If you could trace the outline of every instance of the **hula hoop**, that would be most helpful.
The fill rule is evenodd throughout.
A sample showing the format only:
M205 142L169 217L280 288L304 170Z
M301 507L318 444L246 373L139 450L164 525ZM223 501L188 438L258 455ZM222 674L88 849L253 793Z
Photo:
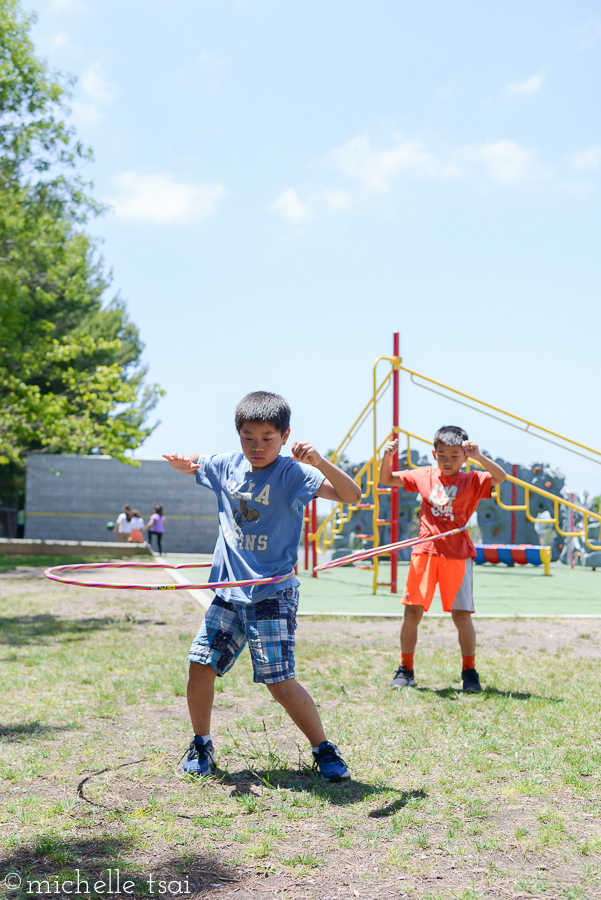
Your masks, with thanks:
M400 549L415 546L423 542L434 541L447 537L458 534L466 530L467 524L462 527L435 535L422 538L412 538L386 545L381 546L371 550L360 551L314 567L314 571L323 571L334 568L347 565L355 561L367 559L394 551Z
M151 563L147 564L139 563L105 563L73 564L50 567L44 571L44 576L49 579L60 583L84 587L133 590L149 590L154 591L204 589L215 590L221 588L276 584L285 581L295 574L293 569L284 576L279 576L238 581L229 581L198 584L194 583L149 585L143 584L88 582L73 580L61 577L60 573L108 568L167 569L179 570L184 569L210 567L212 562L178 565Z

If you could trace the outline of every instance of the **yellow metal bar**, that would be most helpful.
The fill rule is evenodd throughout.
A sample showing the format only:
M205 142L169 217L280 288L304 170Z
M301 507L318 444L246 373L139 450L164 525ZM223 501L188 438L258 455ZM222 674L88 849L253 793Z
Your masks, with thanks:
M498 487L493 488L492 495L500 507L509 511L524 511L531 522L553 524L558 532L564 536L583 537L587 546L590 550L601 551L601 545L592 544L588 537L587 519L591 518L601 524L601 515L585 509L574 503L506 473L507 480L523 488L526 502L531 492L550 500L554 503L555 519L540 519L532 517L526 505L506 505L501 501ZM574 510L584 516L584 530L567 534L561 531L558 522L558 504ZM414 438L422 443L431 444L426 438L398 429L408 437L408 447L410 451L409 438ZM476 460L469 458L468 463L483 468Z
M394 370L400 370L421 379L516 420L528 427L520 429L542 438L528 429L535 428L599 456L601 461L601 453L593 449L470 396L426 377L402 366L400 357L379 357L373 364L373 394L331 458L333 462L337 461L371 412L373 416L373 455L353 478L360 486L362 477L366 475L366 489L361 493L362 500L373 494L373 546L379 546L379 496L378 492L380 455L388 436L378 446L377 429L377 404L389 387ZM565 537L583 537L587 546L593 550L601 550L601 545L592 544L588 536L589 518L601 524L600 515L512 476L507 474L507 480L521 487L524 491L525 504L521 505L507 505L502 502L498 488L493 489L492 496L500 507L508 511L523 511L531 522L553 525L558 533ZM335 505L330 515L325 518L315 533L309 534L309 539L314 541L318 554L323 554L358 508L358 504L349 504L345 515L343 503ZM575 532L564 532L559 524L559 503L583 515L584 530ZM529 509L529 493L535 493L553 501L554 519L540 519L532 516ZM407 463L411 469L419 468L411 460L411 439L430 445L430 441L398 427L394 431L407 437ZM391 363L391 370L381 383L377 385L377 365L384 361ZM377 590L379 560L377 556L374 560L373 593ZM550 562L550 548L542 547L541 558L545 565L545 574L548 574L548 564L543 558L543 552L548 550ZM474 465L483 468L478 462L470 458L467 462L467 467Z
M406 372L411 376L411 380L416 386L431 390L424 385L419 384L413 379L418 378L452 393L499 413L525 425L525 429L510 422L505 423L545 440L549 440L541 435L536 434L529 429L535 429L573 446L563 448L582 456L584 455L571 448L576 447L593 454L598 458L584 457L601 465L601 451L595 449L560 434L500 408L494 406L456 389L415 372L401 365L399 369ZM448 397L455 402L460 402L451 397Z
M391 372L376 389L374 384L374 393L357 418L341 442L339 446L332 455L331 461L335 463L339 460L342 454L352 439L356 434L375 405L379 401L390 386ZM386 359L384 356L379 359Z

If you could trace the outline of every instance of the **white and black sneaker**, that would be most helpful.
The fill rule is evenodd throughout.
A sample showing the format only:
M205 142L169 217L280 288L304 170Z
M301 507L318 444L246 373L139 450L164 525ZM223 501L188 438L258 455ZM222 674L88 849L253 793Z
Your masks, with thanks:
M462 671L461 678L462 676L462 688L463 692L472 693L476 693L481 691L481 687L478 673L475 668L469 668Z
M407 669L404 665L400 665L397 670L390 684L391 689L399 689L409 687L416 687L417 682L414 676L414 669Z

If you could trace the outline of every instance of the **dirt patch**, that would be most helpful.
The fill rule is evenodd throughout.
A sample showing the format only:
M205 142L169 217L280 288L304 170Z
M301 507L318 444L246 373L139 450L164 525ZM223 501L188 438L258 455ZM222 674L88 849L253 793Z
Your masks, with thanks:
M487 618L479 619L475 616L474 621L477 637L479 654L485 653L487 648L494 648L510 651L522 649L535 652L541 650L551 653L568 651L579 657L601 657L601 619L561 619L557 618L523 619L497 619ZM391 646L398 646L401 620L386 618L374 619L337 618L310 619L304 617L298 620L297 639L321 642L329 642L336 638L348 639L352 645L360 641L381 640ZM423 620L420 627L418 647L457 647L457 633L450 616Z

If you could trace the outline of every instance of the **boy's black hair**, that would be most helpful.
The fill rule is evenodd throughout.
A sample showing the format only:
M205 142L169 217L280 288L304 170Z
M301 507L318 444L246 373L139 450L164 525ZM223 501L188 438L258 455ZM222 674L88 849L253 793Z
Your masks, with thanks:
M439 443L448 446L461 446L464 441L468 440L468 436L465 430L457 426L442 426L436 433L434 437L434 446L435 450Z
M284 398L276 394L264 391L258 391L246 395L236 407L235 423L238 433L246 422L261 422L271 424L283 435L290 426L291 409Z

